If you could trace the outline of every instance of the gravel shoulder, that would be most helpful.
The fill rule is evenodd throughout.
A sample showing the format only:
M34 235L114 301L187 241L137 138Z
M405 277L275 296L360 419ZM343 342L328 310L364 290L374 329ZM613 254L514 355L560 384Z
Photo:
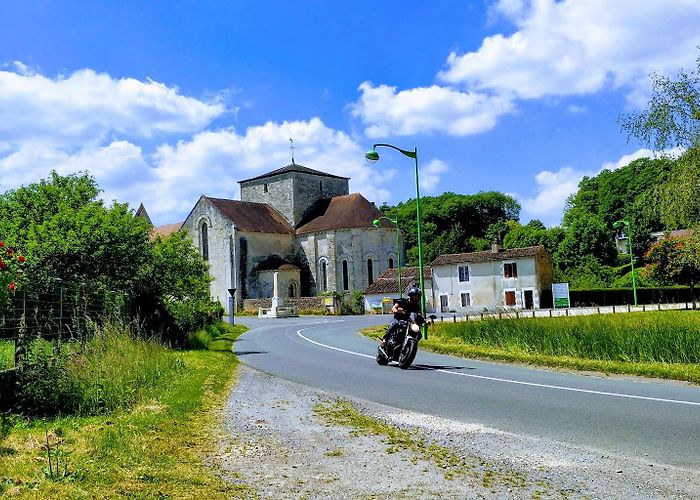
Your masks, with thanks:
M638 457L613 456L563 443L541 440L488 428L477 423L469 424L398 409L362 400L344 397L285 381L242 365L238 383L221 412L223 431L218 453L208 460L218 474L233 483L247 486L249 498L348 498L378 498L390 495L395 498L534 498L639 499L700 498L700 471L671 467ZM331 405L339 399L346 401L362 414L392 427L405 430L431 454L423 455L388 444L386 437L330 422L319 415L318 406ZM432 459L441 456L457 457L450 461Z

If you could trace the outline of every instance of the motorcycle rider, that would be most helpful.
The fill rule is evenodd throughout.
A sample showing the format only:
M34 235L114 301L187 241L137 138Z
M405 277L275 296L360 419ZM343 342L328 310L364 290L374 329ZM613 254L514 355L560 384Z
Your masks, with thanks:
M387 331L379 345L383 347L387 341L393 334L400 321L408 318L411 313L421 313L420 300L421 296L421 292L420 288L413 286L408 292L408 299L402 298L396 300L391 311L394 315L394 318L387 328Z

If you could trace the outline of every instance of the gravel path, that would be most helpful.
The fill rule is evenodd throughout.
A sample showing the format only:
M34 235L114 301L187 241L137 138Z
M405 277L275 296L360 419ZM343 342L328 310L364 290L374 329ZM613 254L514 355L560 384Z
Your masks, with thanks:
M423 439L459 457L459 465L447 467L429 459L418 458L409 449L390 453L383 437L353 434L350 427L328 424L314 412L314 405L336 401L339 396L281 380L242 365L239 381L222 411L226 438L221 441L218 455L212 458L213 464L228 481L249 486L250 498L348 498L382 498L389 495L395 498L580 498L595 499L700 498L700 472L675 468L653 463L643 457L627 458L603 455L599 452L490 429L477 424L469 425L441 418L401 410L361 400L345 399L365 415L414 433L415 439Z

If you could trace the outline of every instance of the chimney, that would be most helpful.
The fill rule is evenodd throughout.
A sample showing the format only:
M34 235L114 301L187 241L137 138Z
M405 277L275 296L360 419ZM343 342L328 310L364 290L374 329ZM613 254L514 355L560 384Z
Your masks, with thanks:
M493 241L491 245L491 253L499 253L501 250L501 246L497 241Z

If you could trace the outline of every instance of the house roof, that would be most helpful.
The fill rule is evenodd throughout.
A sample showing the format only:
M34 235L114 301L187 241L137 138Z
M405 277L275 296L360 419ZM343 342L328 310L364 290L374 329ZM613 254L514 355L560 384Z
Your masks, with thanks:
M528 257L533 257L542 252L547 252L543 246L528 247L502 250L497 252L493 252L489 250L485 251L477 252L453 254L443 254L438 256L431 264L433 266L474 262L484 262L514 259Z
M374 204L370 202L359 193L353 193L348 195L338 196L329 199L321 200L314 206L309 215L300 225L297 229L298 234L317 232L336 229L355 228L373 228L373 221L383 215ZM394 227L394 225L382 219L382 227Z
M167 237L181 229L183 224L181 221L177 223L169 224L152 228L152 235L155 236Z
M343 177L319 171L294 163L293 163L286 166L256 177L251 178L239 181L239 184L255 180L259 180L265 178L287 173L294 172L310 174L327 177L342 179L349 179L349 177Z
M294 234L294 230L286 219L269 205L262 203L247 202L236 200L210 198L205 196L205 198L227 218L233 222L238 230L250 232L256 232L290 234Z
M390 269L380 274L375 281L366 288L363 293L368 294L395 293L398 291L397 269ZM403 293L415 282L419 280L419 267L408 267L401 270L402 284ZM424 280L432 280L432 268L428 266L424 266Z

